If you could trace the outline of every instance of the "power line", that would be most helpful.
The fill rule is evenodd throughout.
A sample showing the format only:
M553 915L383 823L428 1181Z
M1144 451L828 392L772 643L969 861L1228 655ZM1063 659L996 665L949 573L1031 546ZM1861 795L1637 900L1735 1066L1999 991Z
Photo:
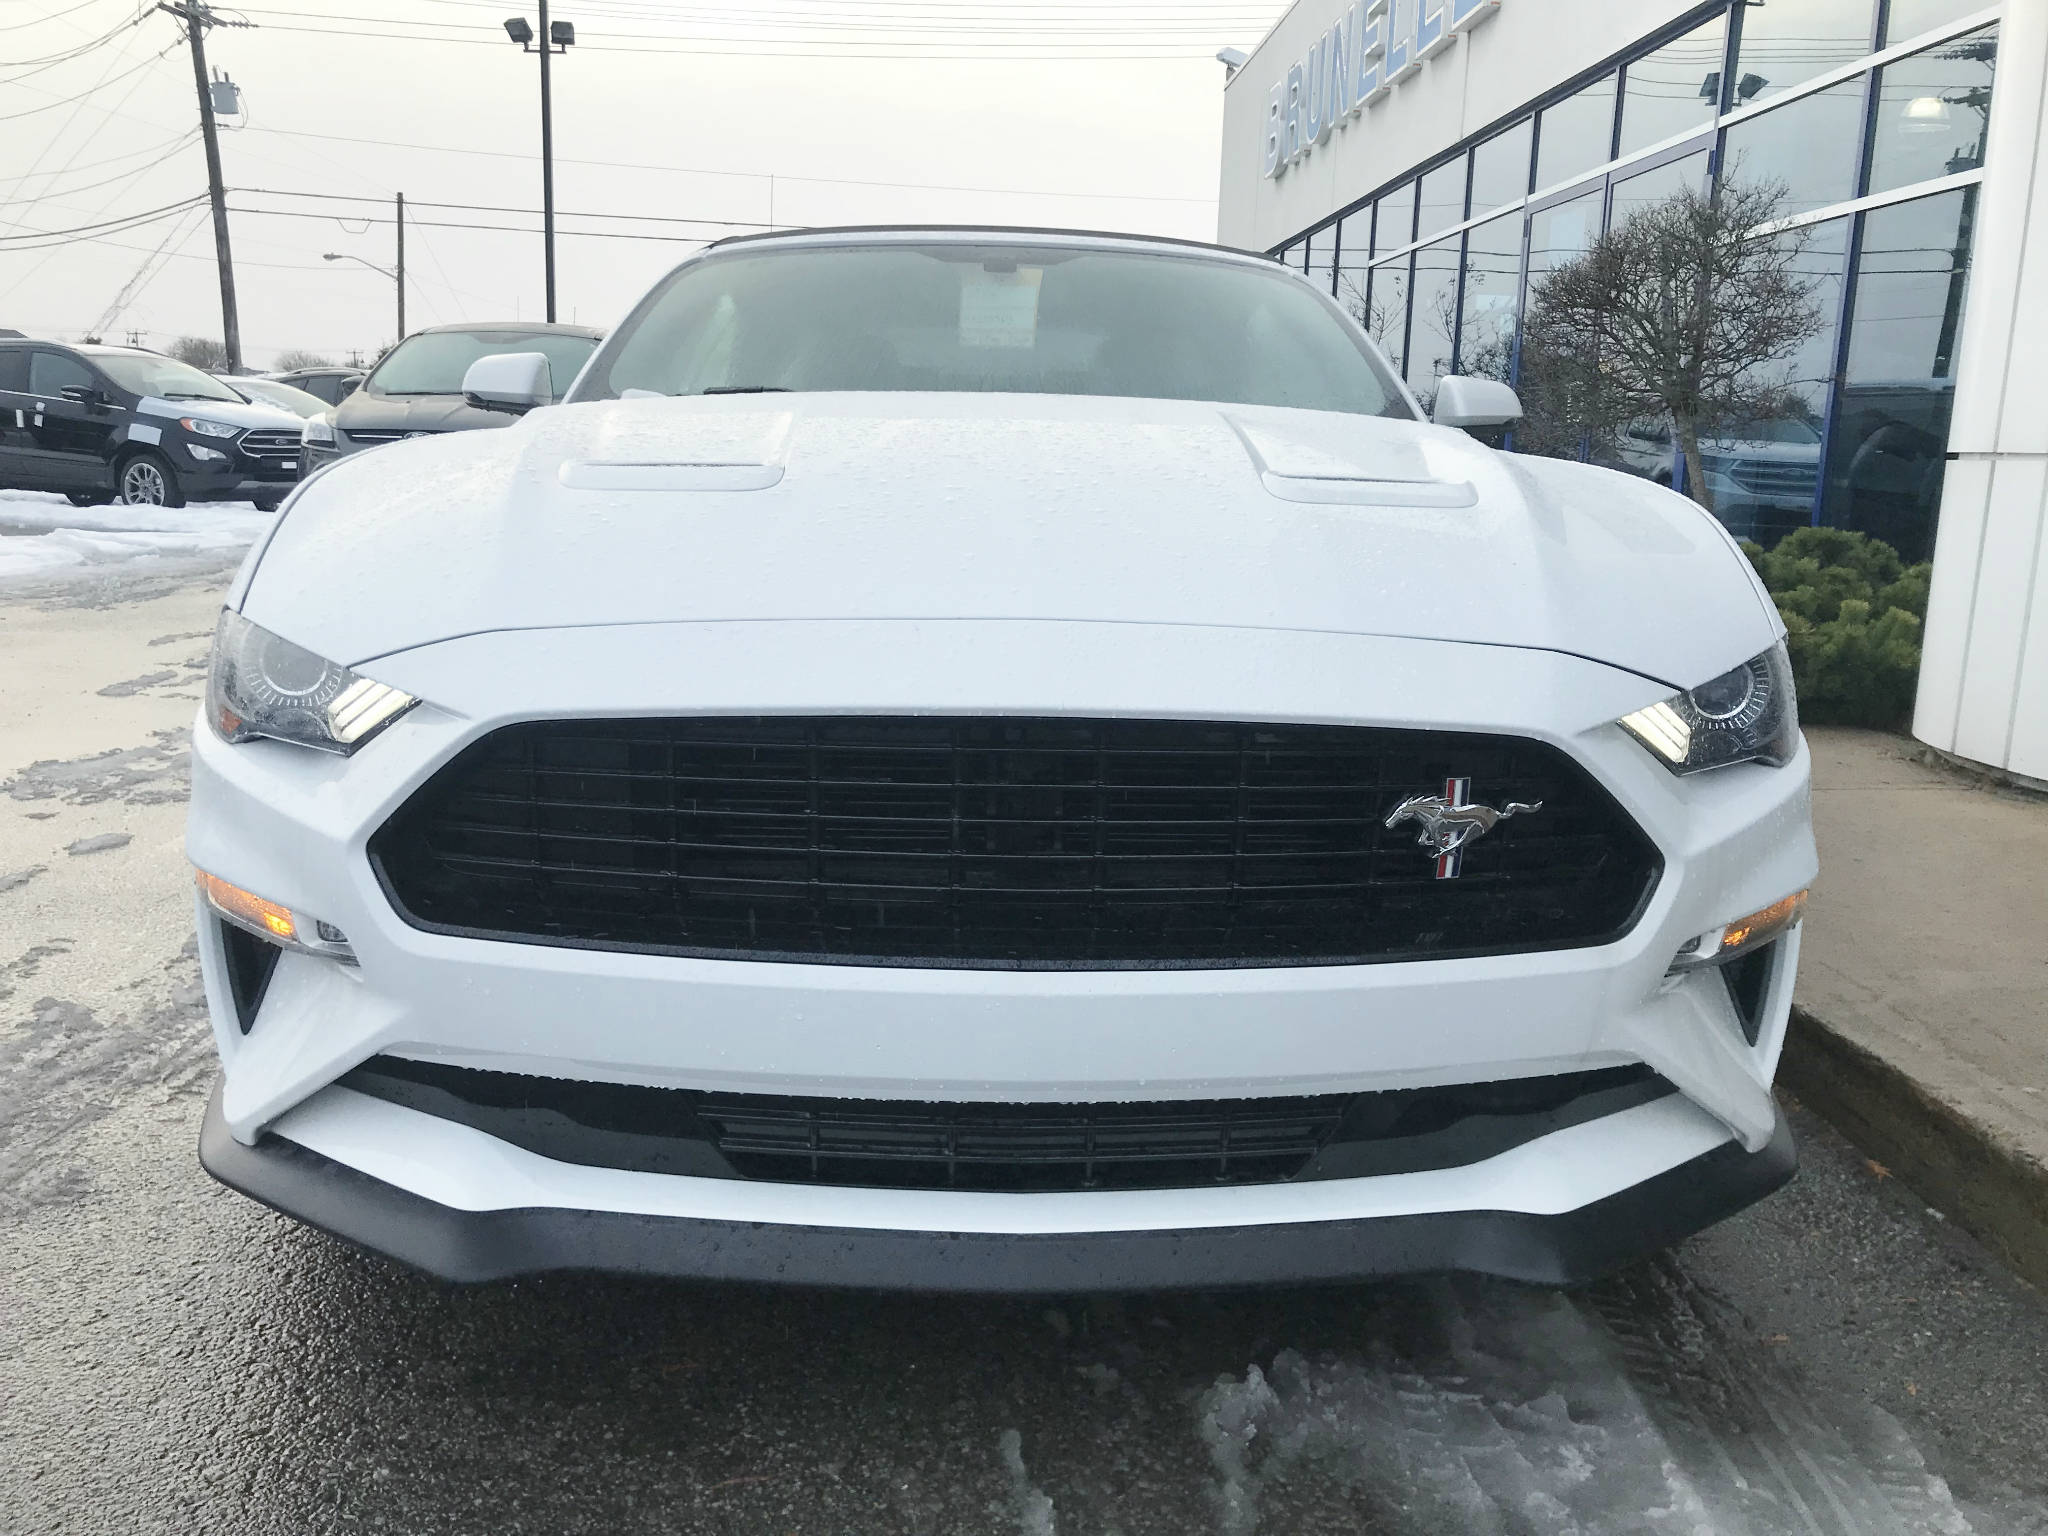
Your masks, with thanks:
M104 236L122 233L177 215L207 200L203 193L182 202L143 214L131 215L98 223L54 230L31 229L28 234L0 236L0 254L42 249L52 246L92 242Z
M558 210L558 216L664 223L678 222L754 230L773 227L757 221L742 221L684 216ZM385 199L356 195L288 191L250 187L231 188L237 193L270 196L311 198L319 200L382 204ZM532 215L539 211L531 208L503 205L481 205L412 199L408 203L408 207ZM309 217L343 217L339 215L307 215Z
M560 234L574 237L698 244L710 243L712 236L611 231L559 230ZM308 212L236 206L228 210L237 214L323 220L346 218L347 222L367 226L388 226L397 222L392 217L344 216ZM437 220L418 220L408 217L407 227L473 230L534 236L542 232L538 228L498 224ZM765 231L772 226L756 224L732 226ZM530 213L534 210L514 210Z
M17 206L32 206L51 196L74 196L138 176L175 157L199 138L199 130L195 128L156 159L98 182L76 187L48 188L17 201ZM46 175L59 175L63 172L53 172Z
M1211 204L1215 198L1133 193L1045 190L796 175L779 172L761 172L565 157L557 156L558 163L614 169L780 181L792 183L1071 199ZM526 160L532 157L522 152L424 144L258 126L249 131L407 150Z
M103 0L82 0L79 4L73 6L66 10L39 17L32 17L18 25L22 27L57 21L98 4L103 3Z
M84 43L72 45L68 50L36 59L0 61L0 68L19 68L34 71L72 60L91 52L138 25L148 12L143 11L98 37ZM2 83L11 83L27 76L23 75Z
M12 121L70 105L84 102L87 98L122 80L129 78L155 64L176 48L175 42L147 58L133 68L104 80L75 96L64 98L20 112L0 114L0 122Z
M1145 39L1187 34L1208 38L1223 24L1207 19L1191 22L1158 22L1110 17L1091 11L1085 24L1078 19L1048 18L1043 26L959 24L959 17L940 12L932 21L908 15L904 19L842 20L818 13L800 14L758 12L696 13L675 19L686 30L667 32L621 32L586 30L579 38L578 47L588 38L622 41L688 42L693 29L784 25L801 31L963 34L970 37L1029 37L1047 45L1065 45L1067 36L1079 43L1096 38L1111 42L1124 35ZM245 14L296 21L310 20L474 33L497 44L497 28L457 22L302 11L277 11L255 8ZM774 38L721 38L717 41L780 41ZM913 37L899 39L901 46L920 46ZM1247 17L1241 24L1248 28L1260 23ZM987 47L1007 46L992 41Z
M1199 48L1173 53L1067 49L1063 51L1026 53L991 43L987 51L970 53L884 52L864 51L881 45L822 42L806 51L795 40L772 47L719 48L693 45L676 48L655 48L578 41L578 51L697 57L799 58L842 59L848 57L847 48L859 48L861 60L934 62L983 60L997 62L1042 61L1206 61L1209 51ZM327 28L294 26L273 21L266 25L269 31L321 36L383 38L401 41L502 48L502 41L485 35L460 37L392 33L368 28ZM1134 43L1109 47L1143 47Z
M71 163L50 172L25 172L16 181L24 181L39 177L55 177L75 171L87 171L125 160L129 160L167 148L181 147L197 138L199 130L195 127L173 140L161 142L82 164Z

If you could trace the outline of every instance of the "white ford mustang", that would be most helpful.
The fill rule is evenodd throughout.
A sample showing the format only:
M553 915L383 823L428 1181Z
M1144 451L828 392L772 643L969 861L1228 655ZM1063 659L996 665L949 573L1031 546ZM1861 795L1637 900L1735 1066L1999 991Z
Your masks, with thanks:
M200 1146L217 1178L300 1219L449 1279L571 1268L849 1285L1058 1291L1347 1278L1453 1268L1568 1284L1739 1210L1791 1176L1794 1152L1771 1093L1815 860L1807 767L1777 615L1733 542L1701 508L1639 479L1490 449L1462 431L1517 414L1503 385L1444 380L1434 425L1329 297L1263 259L1187 243L1009 231L883 230L733 239L682 264L615 331L559 401L537 354L478 363L471 399L528 415L508 430L402 443L343 461L302 486L230 590L195 739L190 838L205 979L224 1073Z

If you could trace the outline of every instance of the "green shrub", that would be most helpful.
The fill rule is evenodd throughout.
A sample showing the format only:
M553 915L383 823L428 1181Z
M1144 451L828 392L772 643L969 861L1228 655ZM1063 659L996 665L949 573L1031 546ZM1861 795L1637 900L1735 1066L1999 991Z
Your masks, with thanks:
M1811 722L1894 728L1905 724L1912 706L1920 658L1920 634L1926 606L1931 565L1904 566L1895 549L1860 533L1811 526L1789 534L1768 552L1748 541L1742 547L1776 603L1785 622L1802 718Z

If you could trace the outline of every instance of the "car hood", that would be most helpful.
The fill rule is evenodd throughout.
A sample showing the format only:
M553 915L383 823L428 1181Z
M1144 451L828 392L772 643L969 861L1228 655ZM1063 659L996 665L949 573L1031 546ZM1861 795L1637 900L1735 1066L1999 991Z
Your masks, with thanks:
M505 413L480 410L465 404L462 395L376 396L359 388L335 407L337 427L346 432L374 431L437 432L508 426L518 418Z
M1696 504L1634 478L1586 466L1495 452L1448 428L1328 412L1185 402L1013 395L813 394L634 400L560 406L533 413L510 430L415 441L340 461L304 488L253 569L242 607L252 620L347 664L479 631L681 621L841 619L1077 620L1340 632L1537 648L1589 656L1683 688L1763 651L1779 633L1775 614L1732 539Z
M286 430L296 433L302 428L302 418L279 407L257 403L204 399L174 400L148 396L137 404L138 413L164 417L206 419L238 427L262 430Z

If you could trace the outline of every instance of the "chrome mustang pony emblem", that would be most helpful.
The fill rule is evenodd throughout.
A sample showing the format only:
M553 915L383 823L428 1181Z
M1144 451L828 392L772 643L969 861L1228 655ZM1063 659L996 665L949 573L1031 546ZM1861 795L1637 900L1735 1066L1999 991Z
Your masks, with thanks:
M1491 831L1502 819L1519 814L1541 811L1543 803L1510 802L1501 810L1470 802L1470 778L1450 778L1441 795L1412 795L1397 804L1385 819L1384 825L1391 829L1408 820L1419 824L1418 844L1436 855L1436 879L1458 878L1462 868L1462 850L1466 844Z

